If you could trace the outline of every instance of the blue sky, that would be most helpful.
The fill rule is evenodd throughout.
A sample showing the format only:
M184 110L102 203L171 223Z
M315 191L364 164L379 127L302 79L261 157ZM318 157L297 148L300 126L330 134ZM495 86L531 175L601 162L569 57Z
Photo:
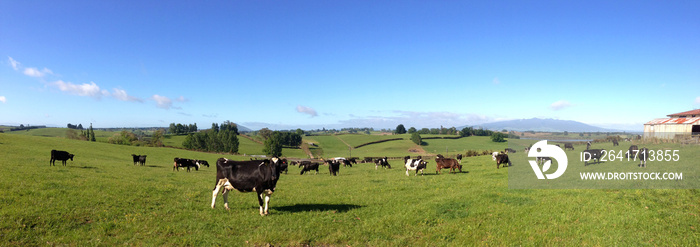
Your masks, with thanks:
M599 126L640 131L648 120L700 107L700 14L700 1L275 1L0 1L0 124L64 126L68 123L108 127L166 126L170 123L195 123L202 128L229 120L251 128L294 129L357 127L393 128L400 124L422 128L461 126L503 120L539 117L578 121Z

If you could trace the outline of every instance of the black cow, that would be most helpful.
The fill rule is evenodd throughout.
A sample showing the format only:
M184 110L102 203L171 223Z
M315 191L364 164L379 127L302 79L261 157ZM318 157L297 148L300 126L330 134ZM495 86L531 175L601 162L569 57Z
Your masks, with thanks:
M300 175L302 175L307 171L315 170L317 175L318 173L318 168L320 164L316 162L305 161L301 161L299 164L299 167L302 167L302 171L301 171Z
M175 170L179 171L178 167L179 168L182 167L186 167L188 172L190 172L190 168L194 167L197 172L200 167L200 163L196 160L181 158L176 158L178 157L174 158L174 163L173 170Z
M375 170L380 166L386 169L391 169L391 167L389 163L388 162L387 157L383 157L385 158L382 158L375 160Z
M569 143L565 143L564 146L564 150L566 150L570 148L572 150L574 150L573 144Z
M268 209L271 194L275 191L277 182L280 176L280 167L285 161L276 157L269 160L255 161L234 161L223 158L217 159L217 171L215 185L212 194L212 202L211 207L215 208L216 196L223 187L222 194L224 198L224 206L228 211L228 192L235 189L241 192L256 192L260 209L260 215L264 216L269 214Z
M613 146L619 146L619 144L618 140L614 139L612 140Z
M339 170L341 161L339 160L335 160L331 159L333 160L328 160L327 162L329 166L329 169L330 175L335 176L337 176L337 173L339 173Z
M373 162L373 158L371 157L365 157L362 162L363 163L369 163Z
M584 163L585 167L588 163L588 161L595 159L596 161L596 163L600 163L600 159L602 155L603 151L602 149L588 149L583 151ZM589 158L587 161L586 158Z
M349 158L348 161L352 164L357 164L358 162L357 163L357 158L352 157L354 158Z
M499 169L501 164L503 164L503 167L510 166L512 166L512 164L507 154L505 153L500 153L496 155L495 156L497 164L497 169Z
M145 165L147 155L138 155L132 154L133 162L135 166L137 163L141 165L141 166Z
M65 166L66 166L67 161L69 158L72 162L75 154L71 154L65 151L53 150L51 150L51 152L50 165L56 166L55 165L55 161L58 160L62 161L62 165Z
M516 153L516 150L515 150L511 148L506 148L505 151L507 153Z
M631 145L626 153L626 158L633 157L636 155L638 156L639 149L638 146L634 145Z

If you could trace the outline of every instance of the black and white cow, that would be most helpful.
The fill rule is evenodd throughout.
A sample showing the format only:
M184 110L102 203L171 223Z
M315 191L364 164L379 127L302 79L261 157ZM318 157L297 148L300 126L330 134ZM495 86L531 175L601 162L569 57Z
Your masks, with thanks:
M343 157L338 157L334 158L334 160L340 162L338 163L342 163L345 167L349 166L352 167L352 163L350 161Z
M637 166L642 167L646 167L646 164L648 159L649 153L649 149L645 147L641 149L639 149L638 157L640 160L640 164Z
M460 164L461 162L461 161L463 158L462 154L458 154L456 157L456 159L457 159Z
M209 163L207 161L203 160L195 160L201 165L199 166L203 166L210 167Z
M589 140L586 145L586 150L590 149L591 145L591 143Z
M139 164L142 166L144 166L146 161L146 156L148 155L138 155L132 154L133 161L134 165Z
M190 168L194 167L197 172L200 167L200 163L196 160L181 158L176 158L178 157L174 158L174 164L173 168L174 172L175 170L179 171L179 169L177 168L183 167L187 168L187 171L190 172Z
M424 171L427 167L428 162L421 159L408 159L406 162L405 166L406 170L406 175L409 176L409 171L412 170L416 171L414 175L415 176L417 175L418 171L420 171L422 176L424 175Z
M316 162L305 161L301 161L300 163L299 161L299 167L303 168L300 174L301 175L308 171L315 170L317 175L319 173L318 168L320 164Z
M271 194L275 191L277 182L280 176L280 167L285 161L275 157L269 160L241 161L236 161L220 158L217 161L217 171L215 185L212 194L212 200L211 207L214 209L217 195L221 191L224 198L224 207L229 211L228 202L228 192L235 189L241 192L256 192L260 209L260 215L264 216L269 214L268 207Z
M375 160L375 170L380 166L386 169L391 169L391 167L388 161L387 157L383 157L385 158L382 158Z
M56 166L55 165L55 161L58 160L62 161L62 165L65 166L66 166L67 161L69 158L72 162L75 154L71 154L65 151L53 150L51 150L51 152L50 165Z

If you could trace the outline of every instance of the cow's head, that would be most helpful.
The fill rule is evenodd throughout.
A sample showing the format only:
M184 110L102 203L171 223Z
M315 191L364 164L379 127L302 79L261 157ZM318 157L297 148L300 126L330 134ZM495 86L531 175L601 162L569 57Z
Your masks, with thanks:
M74 154L69 154L69 157L72 162L73 160Z

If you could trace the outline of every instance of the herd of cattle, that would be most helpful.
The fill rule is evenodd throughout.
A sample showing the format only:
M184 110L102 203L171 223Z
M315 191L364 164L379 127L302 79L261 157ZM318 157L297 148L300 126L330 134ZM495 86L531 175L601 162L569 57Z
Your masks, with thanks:
M216 163L216 176L215 185L213 190L211 208L215 207L216 198L220 191L224 199L224 206L228 211L228 192L235 189L241 192L256 192L260 209L260 215L268 215L268 205L270 197L275 190L277 182L282 172L287 173L289 164L297 166L301 169L300 175L314 170L318 175L320 163L306 160L289 162L285 159L274 157L270 159L260 160L237 161L219 158ZM438 154L435 159L436 167L436 173L440 173L441 169L450 169L450 173L462 172L462 154L457 155L456 159L448 158ZM341 164L347 168L358 162L356 158L347 159L339 157L325 160L321 159L323 165L327 165L331 176L338 176ZM403 161L407 177L410 171L415 171L414 177L420 171L422 176L429 163L420 156L413 158L406 156ZM188 172L193 168L197 170L203 166L209 167L208 162L203 160L179 158L175 157L173 165L173 171L186 168ZM508 157L508 153L517 153L514 149L508 148L500 152L493 152L492 157L496 164L497 168L511 166L512 164ZM69 158L72 162L75 155L64 151L52 150L50 164L54 166L56 160L62 161L64 166ZM590 141L584 152L599 163L603 149L590 149ZM387 157L372 160L375 164L375 169L382 168L391 169ZM640 153L642 158L649 152L647 148L639 149L635 144L629 148L629 153ZM147 155L138 155L132 154L134 164L145 165ZM565 149L573 149L573 145L565 143ZM537 157L538 162L548 159L548 157ZM639 167L646 167L645 157ZM589 165L586 161L583 165ZM530 149L526 148L526 152Z

